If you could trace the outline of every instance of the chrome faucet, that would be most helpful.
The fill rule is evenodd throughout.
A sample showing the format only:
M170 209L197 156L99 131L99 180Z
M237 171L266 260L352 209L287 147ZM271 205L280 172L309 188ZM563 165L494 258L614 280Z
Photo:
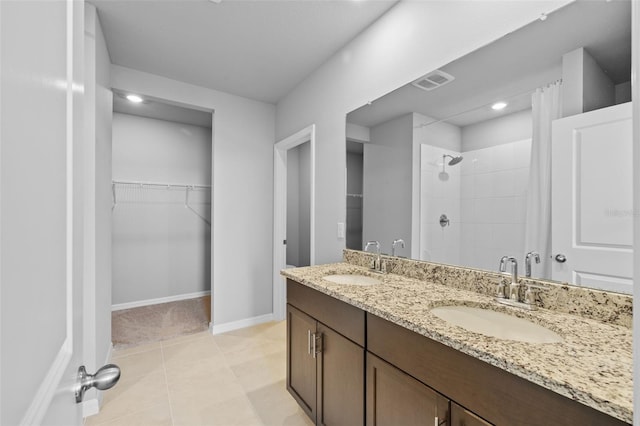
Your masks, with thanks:
M369 248L371 246L375 246L376 248L376 252L377 256L372 263L370 269L376 272L383 273L385 268L382 265L380 249L380 243L377 241L368 241L365 246L364 252L365 251L366 252Z
M499 271L505 273L507 269L507 264L512 264L511 275L511 283L509 286L509 296L506 295L506 285L501 279L498 285L496 293L496 301L502 304L532 310L537 309L536 303L536 295L535 290L540 289L544 290L547 288L526 281L526 290L524 300L521 302L519 293L520 287L518 280L518 276L517 259L512 256L503 256L500 260ZM527 273L530 274L530 261L531 257L539 259L539 254L532 252L527 254L526 259L527 269Z
M531 277L532 273L531 264L531 258L534 258L536 263L539 264L540 262L540 256L538 252L532 251L528 253L527 252L525 259L525 276L527 277Z
M402 249L403 248L405 247L405 243L403 239L397 239L393 241L392 246L392 256L395 256L395 252L396 246L398 243Z
M519 301L519 288L520 286L518 282L518 270L517 259L512 256L503 256L500 261L500 265L499 268L500 272L506 272L506 267L509 262L512 266L511 273L511 283L509 287L509 296L508 298L515 301ZM502 292L499 285L498 293L498 297L505 298L504 291L504 286ZM500 284L503 286L505 284Z

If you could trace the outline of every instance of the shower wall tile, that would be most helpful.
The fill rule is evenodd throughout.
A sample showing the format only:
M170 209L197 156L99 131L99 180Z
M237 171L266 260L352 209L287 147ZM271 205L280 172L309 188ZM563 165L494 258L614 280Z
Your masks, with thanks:
M461 185L460 192L463 198L461 205L461 219L465 229L460 238L460 258L465 260L463 264L479 268L493 270L497 259L504 255L512 255L520 258L524 253L523 243L524 225L526 217L526 190L528 183L531 140L525 140L477 150L464 152L465 161L470 160L468 166L462 169Z

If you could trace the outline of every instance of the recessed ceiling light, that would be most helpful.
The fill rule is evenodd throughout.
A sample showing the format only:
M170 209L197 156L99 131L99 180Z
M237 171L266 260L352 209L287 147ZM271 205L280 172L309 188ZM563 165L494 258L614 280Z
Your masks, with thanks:
M507 103L503 102L498 102L494 104L493 104L491 108L494 110L500 110L504 109L507 105Z
M126 96L126 99L134 103L139 103L143 102L143 99L139 96L134 94L130 94Z

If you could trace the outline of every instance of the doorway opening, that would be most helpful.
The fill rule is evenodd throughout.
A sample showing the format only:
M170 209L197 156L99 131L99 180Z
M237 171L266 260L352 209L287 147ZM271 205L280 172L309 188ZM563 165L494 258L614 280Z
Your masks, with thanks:
M273 261L273 314L275 320L284 320L286 313L286 292L285 281L280 275L280 271L289 265L294 266L308 266L315 265L315 124L304 129L274 144L274 232Z
M211 320L211 288L212 112L174 104L168 101L143 97L141 102L134 103L126 98L126 94L114 91L112 131L112 181L111 185L112 233L112 341L115 348L168 339L178 335L206 331Z

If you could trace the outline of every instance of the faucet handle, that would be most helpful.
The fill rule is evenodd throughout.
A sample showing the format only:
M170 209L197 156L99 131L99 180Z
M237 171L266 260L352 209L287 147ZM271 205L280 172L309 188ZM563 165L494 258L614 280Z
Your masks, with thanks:
M546 287L540 285L532 284L526 284L525 299L524 298L525 303L531 305L535 305L537 290L542 290L546 291L550 290Z

